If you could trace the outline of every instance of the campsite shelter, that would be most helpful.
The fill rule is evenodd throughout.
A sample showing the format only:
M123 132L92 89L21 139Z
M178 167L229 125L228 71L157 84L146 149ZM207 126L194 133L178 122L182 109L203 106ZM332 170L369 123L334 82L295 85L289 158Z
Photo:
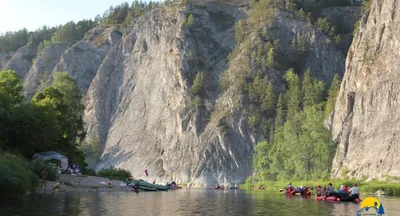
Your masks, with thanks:
M60 161L61 167L63 170L67 170L68 166L68 159L67 157L60 154L54 151L46 151L48 152L44 152L36 153L34 154L32 160L36 160L36 159L48 161L46 160L52 160L52 159Z

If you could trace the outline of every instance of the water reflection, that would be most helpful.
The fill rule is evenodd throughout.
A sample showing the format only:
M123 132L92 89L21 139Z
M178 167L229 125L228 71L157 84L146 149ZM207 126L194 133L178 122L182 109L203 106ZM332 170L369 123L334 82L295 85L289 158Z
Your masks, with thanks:
M124 215L158 215L162 216L199 215L212 215L221 216L244 215L305 215L310 216L323 215L354 216L359 205L352 203L331 203L323 201L317 201L312 197L288 196L282 195L270 194L263 191L221 191L192 189L190 190L184 190L167 192L141 193L137 194L130 192L100 192L70 193L38 194L28 196L21 200L15 201L2 201L0 204L0 215L9 216L13 215L45 216L49 215L54 216L68 215L75 216L86 216L97 215L106 216L111 215L115 216ZM400 211L400 203L398 198L383 197L379 200L384 204L386 215L397 215Z

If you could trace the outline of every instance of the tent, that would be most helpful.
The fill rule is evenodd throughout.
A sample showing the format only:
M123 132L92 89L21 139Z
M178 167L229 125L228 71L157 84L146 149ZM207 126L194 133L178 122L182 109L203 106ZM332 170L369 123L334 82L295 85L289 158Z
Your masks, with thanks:
M59 160L61 163L61 167L64 171L65 170L68 168L68 159L67 157L60 154L54 151L46 151L48 152L44 152L36 153L34 154L32 159L34 160L36 159L45 160L53 160L51 159Z

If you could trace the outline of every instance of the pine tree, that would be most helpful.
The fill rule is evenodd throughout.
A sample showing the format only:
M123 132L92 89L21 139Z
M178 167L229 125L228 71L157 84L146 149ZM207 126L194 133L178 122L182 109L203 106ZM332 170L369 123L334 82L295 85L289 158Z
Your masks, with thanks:
M288 89L286 93L287 103L287 107L288 111L287 116L288 119L293 118L298 110L299 110L301 103L301 87L300 80L299 76L295 73L294 73L293 69L290 69L286 72L285 77L285 81L286 79Z
M311 106L315 104L313 96L313 86L310 69L308 68L304 75L302 83L302 87L303 105L304 107Z
M271 82L269 80L263 94L261 101L261 110L267 112L265 113L269 114L272 112L273 112L275 104L275 95L273 91L273 87Z
M274 48L270 48L267 55L267 59L266 64L269 68L273 68L274 67L275 59L275 50Z
M187 25L190 27L194 25L195 21L193 14L190 14L187 19Z
M193 84L190 89L191 93L194 95L200 95L200 96L204 94L204 73L202 72L198 72L193 82Z
M336 101L336 99L340 89L340 82L338 74L335 74L330 88L328 93L328 97L325 110L325 116L328 116L334 109Z
M283 125L285 120L284 105L284 96L281 94L279 94L277 105L276 113L275 124L275 129L276 129Z

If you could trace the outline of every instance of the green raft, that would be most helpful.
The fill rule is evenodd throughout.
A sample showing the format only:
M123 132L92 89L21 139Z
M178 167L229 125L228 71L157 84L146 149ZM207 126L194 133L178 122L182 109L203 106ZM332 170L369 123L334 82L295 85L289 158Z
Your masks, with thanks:
M146 187L142 186L139 186L139 189L145 191L157 191L157 189L155 188Z
M137 180L133 179L129 181L129 179L125 179L126 183L136 184L138 181L139 185L139 189L147 191L167 191L169 188L166 186L156 184L152 184L142 180Z

